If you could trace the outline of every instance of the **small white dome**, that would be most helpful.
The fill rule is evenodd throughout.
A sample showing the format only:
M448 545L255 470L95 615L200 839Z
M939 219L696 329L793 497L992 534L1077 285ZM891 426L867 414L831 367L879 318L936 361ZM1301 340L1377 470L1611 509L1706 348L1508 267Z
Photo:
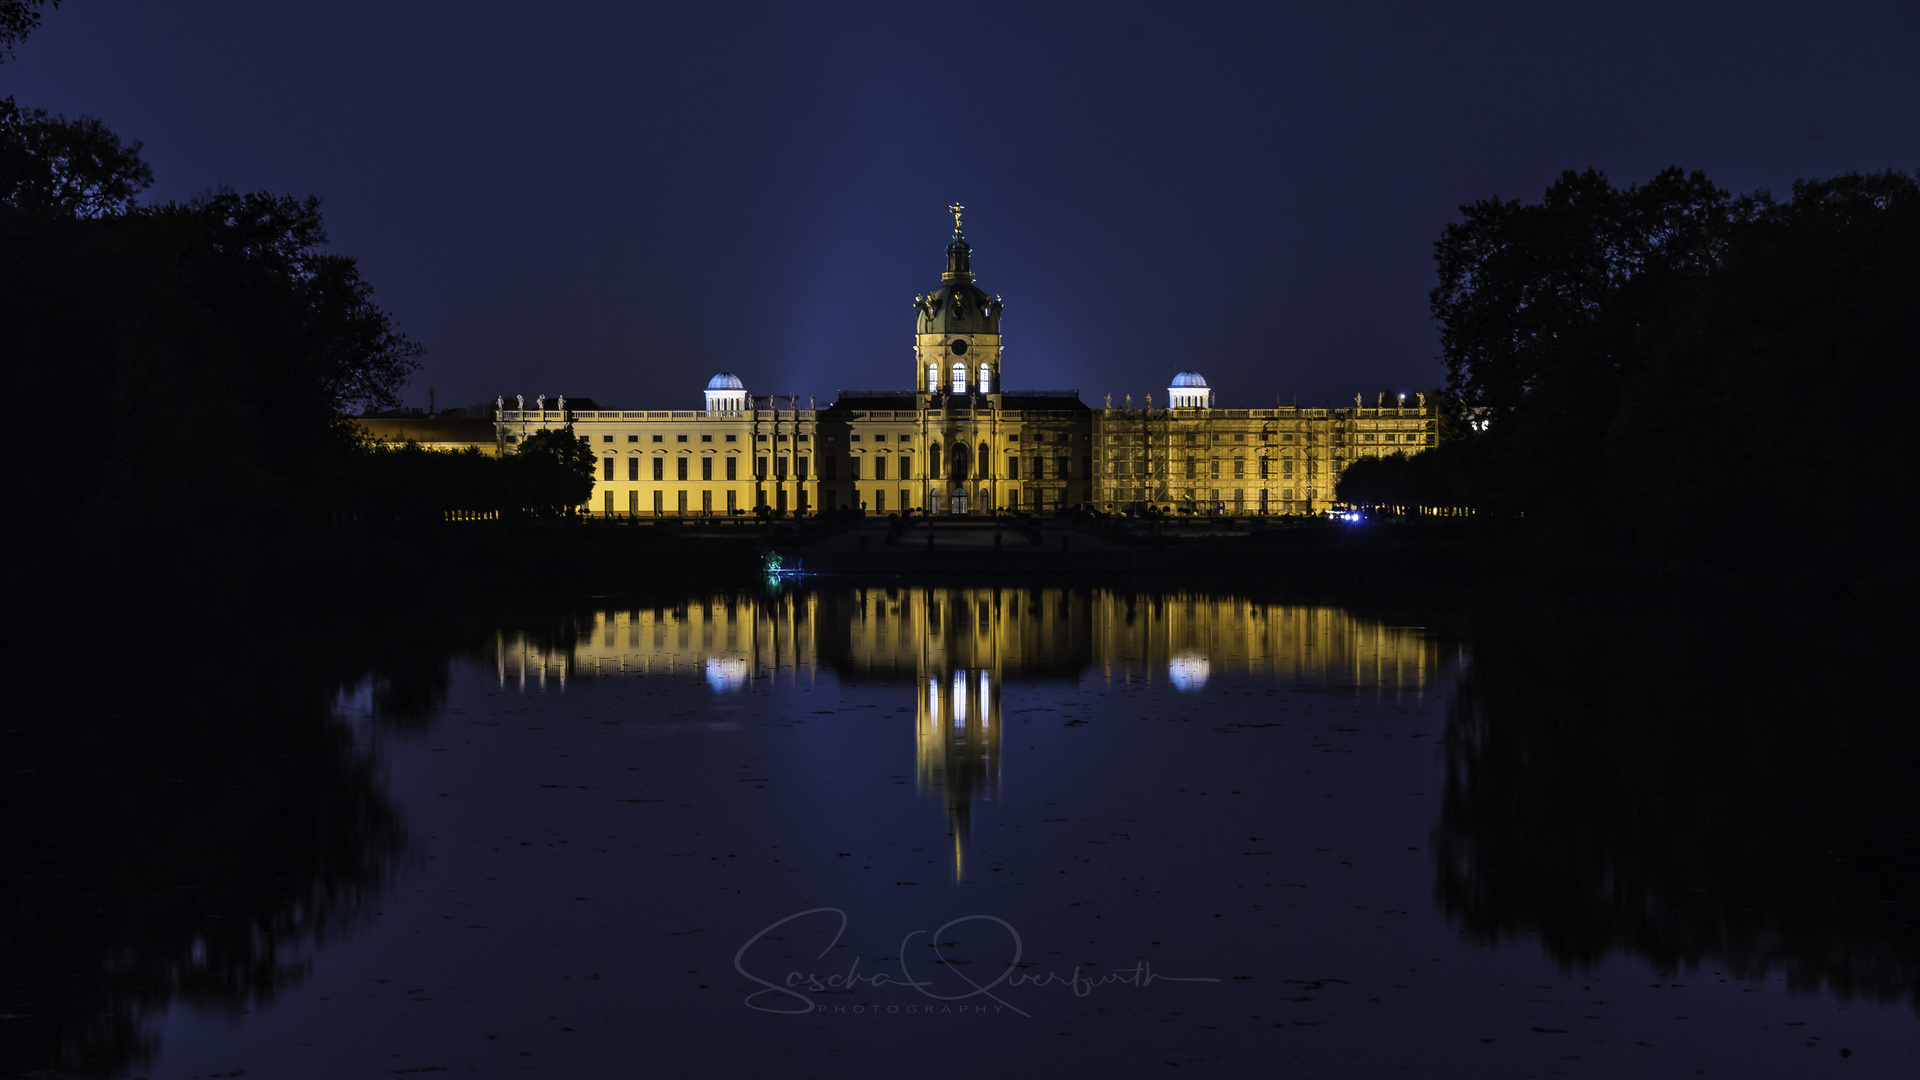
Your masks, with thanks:
M1179 372L1173 379L1170 386L1174 388L1204 388L1208 384L1198 372Z
M708 390L738 390L744 388L742 381L734 374L722 372L711 377L707 387Z

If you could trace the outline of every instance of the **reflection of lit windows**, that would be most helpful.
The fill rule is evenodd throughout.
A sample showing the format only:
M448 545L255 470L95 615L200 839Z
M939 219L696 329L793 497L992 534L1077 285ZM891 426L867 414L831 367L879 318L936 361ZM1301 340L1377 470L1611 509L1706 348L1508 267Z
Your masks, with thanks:
M939 716L939 686L937 680L930 679L927 693L928 701L927 708L930 721L937 724Z
M967 680L965 671L955 671L953 681L953 723L956 728L964 727L967 715Z
M983 669L979 674L979 683L978 700L980 704L980 722L983 729L988 725L990 716L989 701L989 673Z

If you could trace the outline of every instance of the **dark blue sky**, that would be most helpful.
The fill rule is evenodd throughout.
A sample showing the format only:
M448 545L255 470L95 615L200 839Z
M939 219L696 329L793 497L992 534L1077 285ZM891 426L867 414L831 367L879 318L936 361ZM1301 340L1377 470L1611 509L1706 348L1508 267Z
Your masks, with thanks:
M1673 164L1704 170L1724 188L1787 190L1795 178L1920 165L1920 2L1138 4L786 5L419 2L292 4L67 0L0 70L0 92L68 115L91 114L145 145L162 200L221 186L323 196L335 246L358 257L380 300L430 352L409 403L463 404L503 393L590 395L613 407L696 407L707 374L732 369L756 392L815 394L910 383L913 295L937 285L951 201L964 202L981 286L1006 297L1006 385L1163 397L1173 371L1202 370L1228 405L1269 405L1277 394L1315 403L1442 381L1427 305L1433 240L1463 202L1494 195L1534 199L1561 169L1595 167L1624 182Z

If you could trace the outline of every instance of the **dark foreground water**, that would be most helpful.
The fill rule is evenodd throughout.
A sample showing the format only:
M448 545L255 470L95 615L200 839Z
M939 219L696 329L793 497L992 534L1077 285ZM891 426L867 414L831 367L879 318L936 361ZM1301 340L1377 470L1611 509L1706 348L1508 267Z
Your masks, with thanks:
M328 630L257 614L225 628L74 640L8 716L0 954L0 1062L12 1073L170 1077L1063 1075L1471 1076L1913 1075L1920 1065L1916 732L1904 685L1910 642L1808 612L1629 615L1581 611L1397 612L1169 591L772 587L640 606L617 602L478 625L392 619Z

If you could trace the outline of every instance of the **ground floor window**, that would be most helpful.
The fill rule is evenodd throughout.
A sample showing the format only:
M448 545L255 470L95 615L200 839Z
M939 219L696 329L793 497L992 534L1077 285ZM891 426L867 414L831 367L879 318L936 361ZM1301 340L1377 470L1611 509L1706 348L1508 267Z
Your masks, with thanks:
M874 505L874 509L877 514L884 514L886 511L886 492L883 490L876 490L874 494L875 501Z
M1244 489L1235 489L1233 501L1236 514L1244 512L1245 508L1245 493Z
M627 511L630 516L638 516L639 512L639 492L631 489L628 493L628 501ZM636 462L638 459L629 459Z
M604 491L603 505L604 513L610 517L614 512L614 493L610 490ZM609 463L613 459L608 459Z
M1018 489L1008 492L1007 505L1010 510L1017 510L1020 505L1020 499Z
M702 490L702 511L705 516L711 516L713 511L713 494L711 490Z
M661 517L664 513L664 492L657 490L653 492L653 514ZM662 459L654 459L658 462Z
M682 516L686 516L688 509L688 492L684 490L677 491L677 512ZM685 459L680 459L684 462Z
M737 492L733 489L727 489L726 494L726 509L730 517L737 511ZM731 465L733 459L729 459L729 465Z

